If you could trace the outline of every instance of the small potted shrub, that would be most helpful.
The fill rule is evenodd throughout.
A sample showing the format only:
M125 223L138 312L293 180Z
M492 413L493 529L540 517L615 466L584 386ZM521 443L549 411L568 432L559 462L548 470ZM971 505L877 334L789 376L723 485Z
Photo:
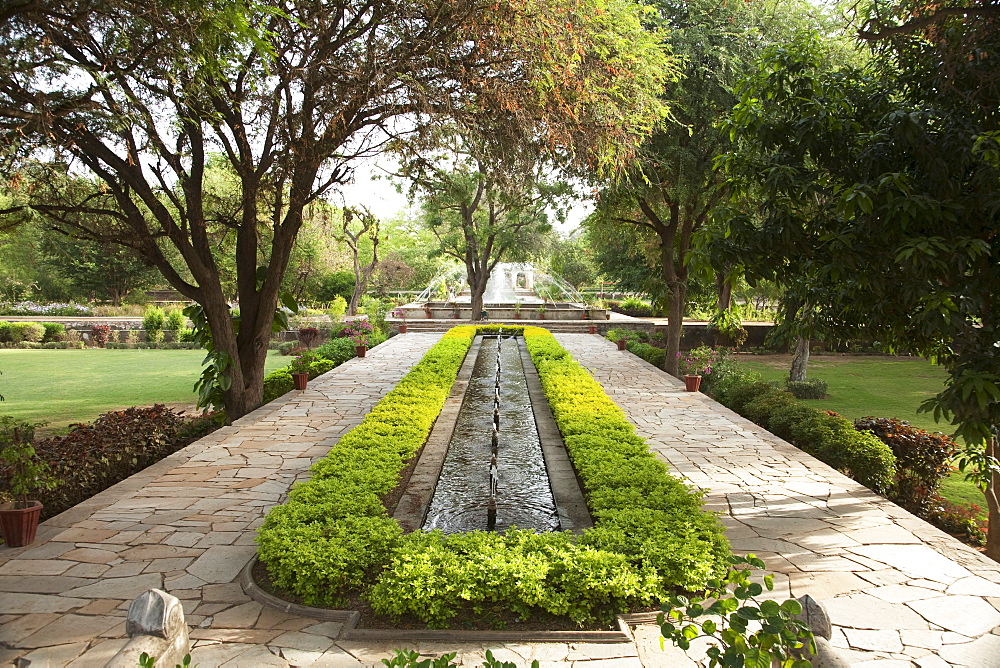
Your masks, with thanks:
M618 338L616 342L618 351L623 351L627 350L627 344L630 338L626 337Z
M373 329L372 325L366 320L357 319L348 322L343 331L343 334L351 339L355 346L357 357L365 357L367 349Z
M53 489L58 483L49 473L47 464L39 460L31 443L35 425L16 421L9 417L0 419L0 459L9 472L9 490L15 501L0 504L0 528L5 544L11 547L19 547L31 544L34 540L43 507L42 502L30 498L33 492Z
M543 305L539 306L536 310L538 317L539 320L544 320L545 318L546 307Z
M516 319L520 319L521 315L521 305L520 301L516 301L514 305L514 318Z
M295 390L306 390L309 377L309 373L311 369L312 355L305 354L298 357L290 363L290 371L294 384Z

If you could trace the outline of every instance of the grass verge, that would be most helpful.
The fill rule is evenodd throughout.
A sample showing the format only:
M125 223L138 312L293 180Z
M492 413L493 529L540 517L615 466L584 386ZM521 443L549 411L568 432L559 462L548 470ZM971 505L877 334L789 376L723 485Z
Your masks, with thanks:
M76 350L32 350L0 349L0 393L6 398L0 405L0 413L31 422L45 421L49 423L43 432L54 433L65 431L71 423L91 422L103 413L133 406L146 406L160 403L174 406L195 404L198 398L192 388L200 373L205 351L149 349L115 350L98 349ZM265 373L286 364L289 359L270 351L265 363Z

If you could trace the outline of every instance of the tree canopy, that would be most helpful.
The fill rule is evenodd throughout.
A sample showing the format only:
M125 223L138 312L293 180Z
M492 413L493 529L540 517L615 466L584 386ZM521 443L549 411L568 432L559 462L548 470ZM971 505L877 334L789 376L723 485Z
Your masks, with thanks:
M27 206L46 217L51 225L80 238L122 245L156 268L175 289L200 305L216 360L218 387L230 420L259 406L265 355L280 290L306 206L349 178L357 157L378 153L387 142L440 117L461 118L477 126L513 128L578 163L606 170L625 159L666 110L657 96L669 62L655 39L641 28L642 10L629 0L513 0L455 3L448 0L292 0L263 4L234 0L155 3L39 0L7 6L0 18L0 142L4 169L15 177L28 168L55 175L80 174L100 181L98 190L82 196L58 188L58 179L36 179L33 189L22 189L0 214L7 224ZM208 168L213 155L220 155L233 179L235 206L214 210L206 196ZM240 322L235 323L214 244L220 236L230 237Z
M814 308L812 326L817 331L864 337L937 359L949 372L946 388L924 407L953 422L959 435L971 444L988 443L988 452L995 452L1000 419L1000 325L993 302L1000 287L1000 242L996 233L1000 196L1000 174L995 143L1000 117L993 102L984 103L981 89L965 91L967 83L992 78L997 58L976 55L983 46L981 26L952 17L912 44L879 44L880 57L865 67L837 67L825 56L821 40L811 36L771 50L744 87L729 128L738 145L721 160L739 200L725 215L727 226L717 241L722 263L740 258L752 279L774 279ZM956 78L934 44L941 30L948 32L949 51L962 39L973 72ZM991 528L999 525L995 475L989 499ZM987 550L1000 559L1000 533L993 531ZM988 469L992 461L972 453L977 462ZM752 211L738 203L755 201Z

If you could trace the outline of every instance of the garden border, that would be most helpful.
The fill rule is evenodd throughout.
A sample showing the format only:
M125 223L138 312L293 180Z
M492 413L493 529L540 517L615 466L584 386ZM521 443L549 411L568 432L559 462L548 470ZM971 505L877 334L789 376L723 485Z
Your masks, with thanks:
M447 538L436 532L403 534L399 524L387 516L378 499L398 483L403 464L422 445L448 395L475 333L496 331L496 325L483 327L457 327L444 337L384 399L313 468L314 478L292 490L286 503L273 509L259 532L261 561L268 560L274 582L311 602L341 602L349 587L367 582L367 570L387 559L381 577L370 594L375 609L391 615L414 614L434 627L459 613L459 603L505 607L521 616L534 608L584 622L605 606L655 600L678 588L695 590L722 568L729 549L717 519L700 511L700 494L671 475L592 376L561 347L549 331L535 327L523 327L523 336L579 476L588 487L587 505L600 523L574 541L569 532L542 534L520 531L502 535L475 532ZM460 358L454 345L435 352L448 339L465 341ZM426 578L437 584L415 596L414 586ZM416 410L417 402L431 400L430 411ZM354 548L346 549L346 540L358 541ZM510 566L494 570L500 561Z

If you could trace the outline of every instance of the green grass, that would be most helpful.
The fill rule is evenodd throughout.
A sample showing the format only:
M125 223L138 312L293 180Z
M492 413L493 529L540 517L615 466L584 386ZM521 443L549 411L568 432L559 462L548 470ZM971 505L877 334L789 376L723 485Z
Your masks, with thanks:
M828 382L828 397L824 399L803 400L806 404L822 410L832 410L852 420L863 416L891 417L908 421L913 426L931 431L951 432L950 425L943 423L935 423L932 414L917 412L919 405L942 390L946 377L945 370L921 358L868 356L812 355L809 361L807 375L808 379L819 379ZM771 356L740 356L739 361L762 375L766 381L782 381L787 377L791 362L791 355Z
M91 421L103 413L121 408L154 404L193 405L197 399L192 387L199 376L204 350L116 350L90 349L86 350L0 350L0 393L6 398L0 405L0 415L11 415L19 419L35 422L48 422L45 432L63 432L71 423ZM265 365L265 372L286 365L290 359L270 350Z
M828 383L828 398L801 401L820 410L832 410L850 419L868 416L898 418L924 430L951 433L951 424L934 422L932 414L917 412L919 405L942 390L947 375L944 369L920 358L840 355L812 355L808 365L807 378L824 380ZM943 481L940 490L941 496L954 503L973 503L985 509L985 500L981 491L973 484L964 480L964 474L954 472ZM747 356L739 356L739 361L762 375L766 381L782 381L787 377L791 362L791 355Z

